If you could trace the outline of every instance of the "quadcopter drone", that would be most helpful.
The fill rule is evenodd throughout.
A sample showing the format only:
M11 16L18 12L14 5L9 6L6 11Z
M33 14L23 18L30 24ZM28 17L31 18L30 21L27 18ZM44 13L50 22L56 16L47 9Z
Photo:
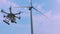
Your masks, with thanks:
M10 25L9 21L10 19L11 23L17 23L16 20L16 18L20 19L22 17L19 17L15 16L21 14L21 12L17 13L13 14L15 13L12 13L11 9L12 7L9 8L10 13L4 12L2 9L1 12L7 14L7 16L4 15L3 17L7 19L3 20L3 22L4 22L9 25Z

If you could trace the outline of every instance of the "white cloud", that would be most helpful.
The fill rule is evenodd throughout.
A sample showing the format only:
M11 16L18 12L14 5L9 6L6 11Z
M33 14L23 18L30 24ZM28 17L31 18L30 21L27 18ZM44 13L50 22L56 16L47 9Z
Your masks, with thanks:
M34 33L37 34L58 34L56 33L60 34L59 30L60 32L60 26L59 28L60 24L60 13L59 15L57 11L56 13L58 14L53 14L53 11L51 10L46 13L44 14L49 17L50 18L49 19L45 18L44 16L35 16L37 15L33 16L34 29ZM50 19L51 19L51 21L49 20Z
M49 17L49 19L48 19L42 15L41 17L40 15L37 16L37 15L33 15L34 32L35 34L60 34L60 27L59 26L60 26L60 14L57 11L56 14L55 13L53 14L54 11L50 10L47 12L43 14ZM15 32L19 30L20 31L20 29L19 28L23 29L22 28L25 28L26 27L26 29L28 28L28 29L30 29L30 24L23 24L21 25L21 24L17 24L17 25L11 24L10 28L11 28L11 30L14 30ZM5 7L6 8L7 7L8 8L10 5L17 6L16 4L12 2L10 2L6 0L0 0L0 3L1 5L0 6L1 8L4 8ZM40 5L36 8L42 11L43 9L42 9L42 6ZM0 17L2 17L0 13ZM49 19L51 19L51 21ZM6 30L8 30L6 29ZM17 29L19 29L17 30ZM22 31L22 32L24 32ZM1 3L2 3L2 4ZM27 15L27 14L26 15ZM27 32L27 31L26 31Z
M9 1L10 0L0 0L0 7L4 8L12 6L18 6L18 5L14 3Z
M54 0L58 3L60 3L60 0Z

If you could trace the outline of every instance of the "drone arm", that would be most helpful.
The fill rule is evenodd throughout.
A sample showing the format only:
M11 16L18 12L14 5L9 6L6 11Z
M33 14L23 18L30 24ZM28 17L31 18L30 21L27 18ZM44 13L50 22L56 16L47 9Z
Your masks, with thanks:
M20 17L14 16L19 19L22 17Z
M1 11L3 13L8 14L10 13L4 12L2 9Z

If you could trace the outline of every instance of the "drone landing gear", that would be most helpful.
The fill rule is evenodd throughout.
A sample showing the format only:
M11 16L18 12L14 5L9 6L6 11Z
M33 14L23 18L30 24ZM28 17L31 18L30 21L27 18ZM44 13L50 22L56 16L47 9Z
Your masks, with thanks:
M3 20L3 22L4 22L9 25L10 25L7 21Z
M18 23L12 20L11 21L12 23L16 23L16 24Z
M16 24L18 23L16 22L15 22Z

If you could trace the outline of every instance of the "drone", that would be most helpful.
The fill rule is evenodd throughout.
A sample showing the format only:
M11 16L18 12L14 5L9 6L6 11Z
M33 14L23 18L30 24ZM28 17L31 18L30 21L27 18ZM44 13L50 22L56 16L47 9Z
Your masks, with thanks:
M9 25L10 25L9 21L11 21L11 23L17 23L16 20L16 18L20 19L22 17L19 17L15 16L21 14L21 10L19 13L14 13L16 14L12 13L12 9L11 11L12 7L10 5L9 9L10 13L4 12L4 10L1 10L1 12L7 14L7 15L2 16L7 19L3 20L3 22L4 22Z

